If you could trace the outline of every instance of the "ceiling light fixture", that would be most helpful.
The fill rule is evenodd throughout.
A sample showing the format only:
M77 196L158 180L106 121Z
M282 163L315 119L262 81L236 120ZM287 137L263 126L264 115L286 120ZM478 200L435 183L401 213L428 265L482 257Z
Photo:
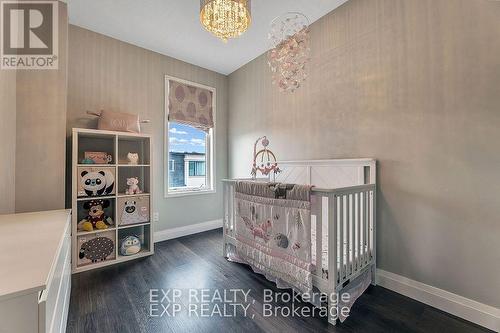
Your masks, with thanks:
M246 31L250 25L251 21L251 0L200 0L200 21L204 28L216 36L220 38L225 42L230 38L238 37Z
M271 29L268 36L271 44L271 48L268 52L268 61L273 77L273 83L277 85L282 92L293 92L300 87L302 83L307 77L307 67L310 57L310 51L309 20L304 14L291 12L284 14L274 19L271 23Z

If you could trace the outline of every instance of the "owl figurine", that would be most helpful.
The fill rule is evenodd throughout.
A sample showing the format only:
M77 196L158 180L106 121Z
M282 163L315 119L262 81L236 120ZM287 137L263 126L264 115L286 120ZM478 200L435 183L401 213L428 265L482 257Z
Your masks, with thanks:
M139 238L136 236L127 236L126 238L122 240L120 248L120 254L124 256L127 256L137 254L141 249L141 244Z
M127 161L129 165L137 165L139 160L139 156L138 153L129 152L127 155Z

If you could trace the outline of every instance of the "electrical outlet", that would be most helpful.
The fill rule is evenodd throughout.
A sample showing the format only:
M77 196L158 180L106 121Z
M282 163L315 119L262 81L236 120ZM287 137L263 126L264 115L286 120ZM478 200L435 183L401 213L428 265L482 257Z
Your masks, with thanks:
M158 222L159 220L159 212L154 212L153 217L153 222Z

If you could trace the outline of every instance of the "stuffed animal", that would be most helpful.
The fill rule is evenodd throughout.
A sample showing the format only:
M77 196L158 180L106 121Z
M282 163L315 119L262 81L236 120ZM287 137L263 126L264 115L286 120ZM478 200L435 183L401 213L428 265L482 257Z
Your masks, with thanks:
M93 263L106 260L106 258L114 252L115 248L114 241L107 237L97 237L88 241L87 241L82 244L79 253L79 259L84 259L85 258L89 260Z
M142 192L139 187L138 185L139 181L137 177L133 177L131 178L127 178L127 181L128 189L126 189L126 193L127 195L134 194L141 194Z
M101 170L97 172L89 172L85 170L81 172L81 184L87 196L94 196L105 195L110 194L113 190L115 180L114 176L111 172L107 171Z
M137 253L140 252L141 248L141 244L139 238L136 236L127 236L126 238L121 241L120 252L121 255L126 256L132 255Z
M129 152L127 155L128 164L133 165L137 165L138 163L139 158L138 153L135 153Z
M88 215L85 219L81 220L78 224L78 229L85 231L92 231L95 229L101 230L106 229L113 224L113 220L109 217L105 215L104 209L110 206L109 200L91 200L84 203L83 208L88 210Z

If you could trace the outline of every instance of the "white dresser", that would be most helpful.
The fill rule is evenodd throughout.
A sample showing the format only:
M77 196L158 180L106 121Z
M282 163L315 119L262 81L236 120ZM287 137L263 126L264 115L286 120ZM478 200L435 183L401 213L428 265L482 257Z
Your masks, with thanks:
M58 210L42 212L5 215L0 215L0 333L65 332L68 312L71 286L70 237L71 210Z

